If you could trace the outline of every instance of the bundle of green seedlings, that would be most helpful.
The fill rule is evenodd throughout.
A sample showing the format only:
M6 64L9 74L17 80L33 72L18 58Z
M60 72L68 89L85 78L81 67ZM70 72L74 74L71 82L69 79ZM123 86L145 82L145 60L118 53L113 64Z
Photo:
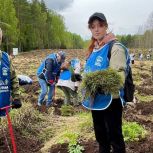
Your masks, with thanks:
M90 73L85 74L81 85L81 89L85 91L84 96L83 98L94 97L97 93L104 94L108 94L110 93L114 95L118 94L119 90L122 86L123 84L123 80L117 71L113 69L109 68L109 69L101 71L90 72Z

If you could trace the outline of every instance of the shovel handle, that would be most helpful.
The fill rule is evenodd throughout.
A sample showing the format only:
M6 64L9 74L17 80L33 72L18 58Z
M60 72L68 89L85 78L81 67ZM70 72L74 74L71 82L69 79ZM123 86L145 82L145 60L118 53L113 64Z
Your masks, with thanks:
M0 108L0 110L4 110L8 109L12 107L12 105L8 105L10 106L7 106Z
M7 106L0 108L0 110L5 110L6 111L6 115L8 123L9 131L10 135L13 148L13 153L17 153L17 150L15 141L15 137L13 131L13 129L10 116L9 115L9 108L13 107L12 106L12 105L8 106Z

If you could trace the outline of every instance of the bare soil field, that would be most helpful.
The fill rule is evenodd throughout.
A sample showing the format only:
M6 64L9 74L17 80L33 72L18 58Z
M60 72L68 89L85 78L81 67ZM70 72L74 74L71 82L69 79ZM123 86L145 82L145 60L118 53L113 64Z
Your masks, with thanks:
M136 61L134 65L132 65L133 77L136 85L135 104L129 107L124 108L124 112L123 117L126 121L134 121L142 125L149 133L145 138L140 140L126 143L127 153L153 153L153 97L152 99L153 93L153 82L151 79L151 66L153 65L153 61L144 61L142 62ZM26 92L26 95L22 95L22 101L26 103L27 102L31 102L33 109L36 109L37 98L40 90L38 82L36 76L36 70L41 62L45 57L47 55L52 52L56 52L58 50L43 50L41 51L34 51L26 53L23 53L17 56L13 60L13 64L17 71L17 74L23 74L27 75L33 79L33 85L24 85L24 92ZM64 144L57 143L53 143L54 136L50 138L50 140L45 141L41 141L34 138L33 139L32 132L30 137L25 137L22 133L22 128L14 126L14 129L16 140L18 152L19 153L68 153L68 143L62 143ZM56 107L52 109L53 114L49 116L48 114L44 114L45 117L48 116L50 117L52 122L51 126L58 126L59 132L57 129L59 136L61 131L60 126L61 122L67 124L70 119L71 123L75 122L76 118L70 117L63 118L61 115L60 108L63 102L63 98L56 95L56 99L55 101L57 105ZM83 153L98 153L98 146L95 140L91 138L87 139L82 138L79 142L84 148ZM67 60L77 56L83 63L85 60L85 50L65 50L67 54ZM0 138L3 141L0 141L0 153L9 153L5 143L5 139L2 135ZM81 106L76 106L74 109L75 112L79 112L87 111ZM47 151L42 151L46 146L48 142L49 145ZM9 137L8 131L6 133L6 137ZM36 129L36 133L39 132L40 129ZM93 134L93 129L91 129L91 130ZM8 143L11 144L10 140ZM5 131L7 131L6 127Z

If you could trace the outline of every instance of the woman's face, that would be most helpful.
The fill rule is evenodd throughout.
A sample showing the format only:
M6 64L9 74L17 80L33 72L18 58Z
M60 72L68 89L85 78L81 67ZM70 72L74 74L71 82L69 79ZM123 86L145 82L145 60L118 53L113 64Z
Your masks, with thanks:
M101 40L103 37L107 32L106 29L107 31L107 26L98 20L96 20L98 19L94 20L91 24L90 28L92 35L93 38L97 40Z

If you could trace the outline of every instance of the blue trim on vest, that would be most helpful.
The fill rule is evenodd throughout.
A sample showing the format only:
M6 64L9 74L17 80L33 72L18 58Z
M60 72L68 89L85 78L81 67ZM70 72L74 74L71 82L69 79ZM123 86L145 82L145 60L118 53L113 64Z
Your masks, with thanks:
M123 87L121 90L120 88L119 94L122 105L124 107L126 103L123 97L124 97L124 92Z
M107 95L97 94L95 97L93 104L91 106L91 98L89 98L83 101L82 105L86 108L90 110L103 110L107 109L110 105L112 101L112 95L108 94L110 95Z
M10 74L11 76L10 71L10 62L8 54L4 52L2 52L2 57L0 63L0 108L2 108L6 106L9 106L10 104ZM0 111L0 116L4 116L6 115L5 110L4 111Z

